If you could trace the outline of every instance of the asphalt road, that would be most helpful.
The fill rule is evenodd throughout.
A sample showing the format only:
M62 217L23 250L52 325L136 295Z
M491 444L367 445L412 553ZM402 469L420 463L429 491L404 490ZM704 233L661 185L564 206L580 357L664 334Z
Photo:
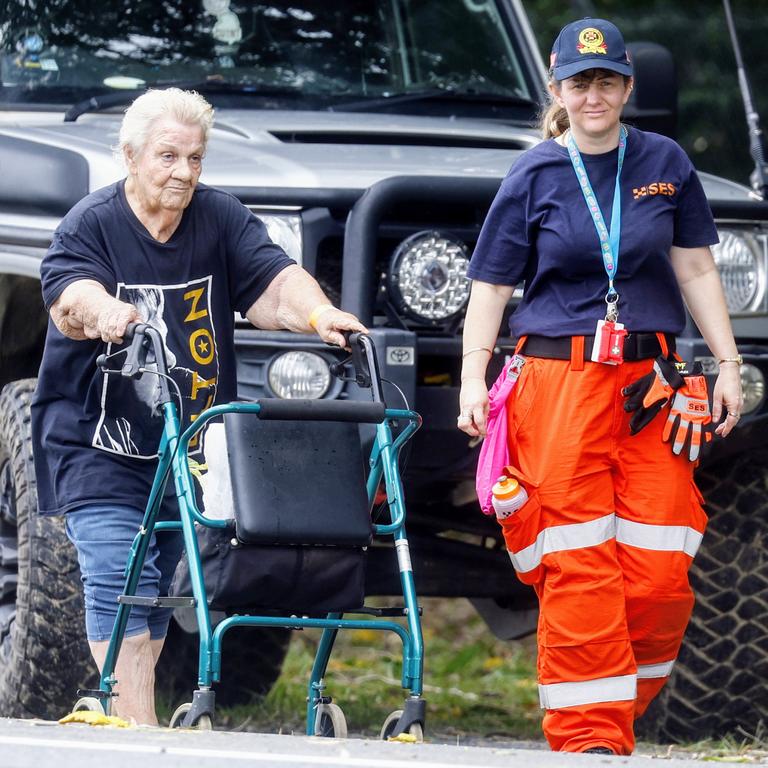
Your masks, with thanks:
M0 768L81 768L92 765L105 765L111 768L235 768L251 766L262 768L313 768L407 768L410 764L423 768L531 768L563 768L585 766L612 766L649 767L652 758L647 756L619 757L555 753L538 748L510 748L499 746L458 746L442 744L418 744L392 743L354 738L342 740L247 733L207 732L136 728L128 729L82 725L60 725L54 722L0 719ZM672 758L662 763L670 768L711 767L711 761Z

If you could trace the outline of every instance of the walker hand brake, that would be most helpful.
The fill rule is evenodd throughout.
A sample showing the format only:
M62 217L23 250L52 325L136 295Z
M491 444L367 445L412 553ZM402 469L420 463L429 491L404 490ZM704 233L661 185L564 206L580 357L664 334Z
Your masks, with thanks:
M377 402L384 402L378 366L375 349L370 338L367 334L357 332L353 333L346 332L345 336L352 353L345 358L332 364L330 368L332 374L344 380L353 380L360 388L372 389L372 401ZM354 379L348 379L344 378L344 366L351 361L354 371Z
M123 338L123 346L119 347L117 351L109 355L105 354L99 355L96 360L96 364L101 371L106 374L120 374L126 377L139 379L142 375L140 371L146 364L148 340L145 336L145 332L149 326L143 323L130 323L126 328ZM120 369L108 367L108 361L118 355L125 355L124 361Z
M120 371L124 377L140 379L141 375L140 371L146 363L147 353L147 339L145 339L145 332L148 326L145 324L131 323L126 329L124 338L126 342L130 340L130 345L127 350L125 359Z

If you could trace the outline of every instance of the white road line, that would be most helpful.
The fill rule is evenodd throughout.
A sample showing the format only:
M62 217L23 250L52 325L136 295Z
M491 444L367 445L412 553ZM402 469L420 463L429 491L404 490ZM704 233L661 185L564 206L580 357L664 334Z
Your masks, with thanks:
M175 747L168 745L136 745L121 743L97 743L85 741L52 739L44 740L39 738L0 736L0 744L35 747L47 747L55 749L88 750L92 751L151 754L151 753L200 758L226 759L256 762L276 762L289 764L334 765L364 768L403 768L405 760L416 756L403 754L399 759L381 758L358 758L342 755L327 756L278 753L255 754L241 751ZM431 768L458 768L460 763L433 762L419 757L419 766ZM397 745L402 747L407 750L407 745Z

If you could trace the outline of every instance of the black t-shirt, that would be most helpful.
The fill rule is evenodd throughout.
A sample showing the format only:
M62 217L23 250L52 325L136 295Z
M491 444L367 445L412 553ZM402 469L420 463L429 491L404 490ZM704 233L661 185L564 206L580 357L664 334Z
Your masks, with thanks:
M234 347L234 312L245 313L280 271L294 262L269 239L264 224L230 194L199 184L173 236L164 244L153 239L128 205L122 181L91 194L76 205L61 222L41 266L43 299L48 309L70 283L85 279L95 280L117 299L134 304L147 322L159 330L164 339L170 375L181 389L184 428L206 407L235 399L237 388ZM158 406L158 377L146 372L139 381L101 374L96 365L96 358L119 347L99 341L68 339L50 321L32 412L33 446L41 514L65 513L85 504L117 503L143 507L151 487L164 420Z
M467 273L470 278L494 284L513 286L525 280L525 296L509 320L512 335L535 334L553 337L594 334L597 320L605 317L608 282L600 249L600 242L566 149L551 139L522 154L504 180L485 221ZM615 287L619 295L619 318L631 332L681 332L685 324L685 310L669 256L671 246L691 248L718 243L718 234L702 186L688 157L675 142L665 137L631 128L629 132L621 179L621 235ZM599 155L581 154L607 227L610 223L618 157L618 149Z

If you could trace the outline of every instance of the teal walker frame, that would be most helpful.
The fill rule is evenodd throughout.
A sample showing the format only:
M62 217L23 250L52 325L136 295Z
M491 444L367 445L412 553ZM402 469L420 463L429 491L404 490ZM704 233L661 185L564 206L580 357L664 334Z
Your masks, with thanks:
M114 354L127 354L121 370L108 369L106 355L98 361L103 371L131 377L158 373L145 368L147 352L152 350L158 366L164 428L159 448L159 461L141 526L132 544L126 568L125 592L117 598L119 603L98 690L81 690L74 710L98 710L110 715L116 680L115 667L132 605L194 608L199 634L198 685L191 702L179 706L171 720L171 727L210 729L213 724L215 699L213 685L220 680L224 637L233 629L252 627L280 627L292 629L323 629L307 688L306 735L346 736L346 724L340 708L324 695L326 671L338 630L365 629L396 633L403 646L402 687L409 692L403 709L391 713L381 730L383 739L407 733L421 741L425 723L425 703L423 697L423 634L405 527L406 512L398 462L401 449L421 425L421 416L412 410L384 408L382 420L376 424L367 480L368 507L372 510L376 493L383 477L391 522L373 525L373 536L392 536L396 553L404 606L386 609L364 607L358 612L380 618L345 618L343 613L330 613L324 618L294 616L232 615L212 627L194 523L213 528L226 528L227 521L205 517L198 509L187 455L190 442L210 420L228 413L247 413L258 416L263 407L260 402L233 402L208 408L181 434L178 410L167 384L163 339L153 327L141 324L130 328L131 345ZM136 589L153 533L182 530L188 560L193 594L189 597L161 596L154 598L136 596ZM381 390L375 353L370 337L354 333L350 338L358 385L370 386L374 403L381 402ZM179 508L179 521L158 521L158 517L167 481L173 475ZM281 406L293 403L313 405L313 419L336 420L324 412L323 401L282 401ZM397 436L393 437L392 422L405 424ZM350 407L365 407L366 403L350 402ZM405 624L389 619L401 616ZM338 410L338 401L328 401Z

